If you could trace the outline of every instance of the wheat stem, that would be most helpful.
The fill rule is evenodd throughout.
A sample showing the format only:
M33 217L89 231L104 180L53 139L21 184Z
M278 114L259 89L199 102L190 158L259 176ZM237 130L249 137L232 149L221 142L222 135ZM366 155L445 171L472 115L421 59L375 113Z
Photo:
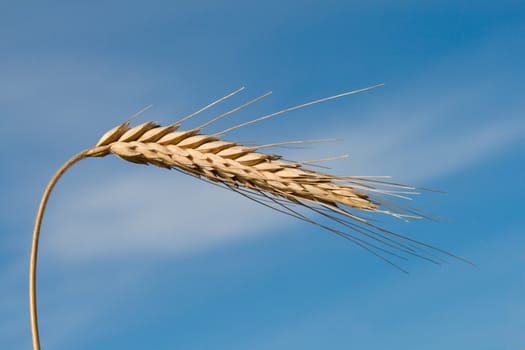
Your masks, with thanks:
M29 295L31 328L33 347L34 350L40 350L40 344L37 313L36 288L36 282L37 262L39 237L42 219L49 197L55 185L60 178L72 165L88 156L88 151L83 151L70 159L56 172L48 184L41 199L35 222L33 233L31 254L30 259L29 282Z

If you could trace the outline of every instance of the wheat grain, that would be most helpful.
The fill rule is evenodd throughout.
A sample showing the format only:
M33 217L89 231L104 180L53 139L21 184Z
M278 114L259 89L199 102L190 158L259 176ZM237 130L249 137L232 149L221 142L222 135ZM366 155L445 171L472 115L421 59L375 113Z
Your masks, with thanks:
M36 268L40 225L49 195L61 175L76 162L87 157L102 157L112 154L131 162L141 164L150 164L169 169L174 169L236 192L262 205L307 222L345 238L374 255L405 272L392 258L406 259L410 255L438 264L444 262L446 256L469 262L462 258L428 244L395 233L374 224L366 218L366 214L382 214L406 220L426 217L432 219L429 215L417 209L388 198L408 199L410 195L417 194L415 187L388 182L381 176L339 176L304 167L321 160L297 162L283 160L281 156L260 151L261 149L287 144L327 141L323 140L290 141L256 146L247 146L221 138L228 132L303 107L374 88L374 86L313 101L256 118L213 134L202 133L203 128L268 96L269 92L212 119L196 128L181 131L182 123L243 90L239 89L213 102L173 124L161 126L151 121L132 127L129 120L115 127L104 134L94 147L80 153L63 165L53 177L47 187L42 198L35 223L30 265L30 305L34 350L40 350L36 302ZM329 219L327 224L310 217L307 212Z

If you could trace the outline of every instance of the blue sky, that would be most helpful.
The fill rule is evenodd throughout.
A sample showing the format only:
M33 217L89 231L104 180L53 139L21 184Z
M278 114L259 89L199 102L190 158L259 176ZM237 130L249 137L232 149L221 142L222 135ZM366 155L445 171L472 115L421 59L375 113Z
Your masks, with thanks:
M409 277L337 237L259 206L228 192L169 171L130 164L114 157L84 160L69 171L53 192L42 228L38 292L42 349L180 348L185 349L522 349L525 345L525 218L523 214L525 130L524 69L525 6L518 1L438 2L337 1L193 2L153 2L117 1L80 3L52 1L0 3L0 94L2 149L0 232L0 342L2 349L28 349L31 341L27 301L27 270L33 220L42 191L55 170L75 153L93 145L104 132L151 102L156 106L139 121L154 119L165 125L244 84L248 90L186 125L191 127L270 89L274 95L209 130L215 131L268 112L318 98L383 82L382 88L297 111L232 132L227 138L256 144L298 139L337 137L339 142L280 150L289 158L300 160L345 154L352 156L329 164L337 174L393 175L395 181L440 189L446 194L424 193L413 204L451 219L442 223L384 221L389 228L444 248L476 262L476 268L457 262L440 267L413 259L405 263Z

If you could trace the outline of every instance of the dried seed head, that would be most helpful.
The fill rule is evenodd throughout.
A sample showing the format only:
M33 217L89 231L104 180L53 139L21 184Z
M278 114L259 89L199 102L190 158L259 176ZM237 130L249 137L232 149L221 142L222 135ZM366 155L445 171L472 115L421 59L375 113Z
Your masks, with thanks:
M291 162L282 160L281 156L257 151L262 148L307 142L323 142L328 140L289 141L252 147L220 139L226 132L309 105L354 93L350 92L314 101L266 115L213 134L200 133L202 128L262 98L267 94L210 120L200 127L188 130L179 130L180 123L164 126L160 126L152 121L130 128L128 121L105 133L94 149L88 151L87 156L104 156L111 153L131 162L142 164L150 164L169 169L174 168L191 175L225 187L268 207L316 225L349 240L371 253L396 266L385 254L393 256L408 255L416 256L439 264L443 260L435 254L442 254L463 260L456 256L427 244L399 235L377 226L367 219L367 212L387 215L405 220L426 217L427 214L407 205L395 201L387 197L407 198L409 194L417 194L414 187L385 182L379 177L339 176L302 167L318 161ZM299 211L302 207L330 220L334 225L327 225L313 219ZM188 120L218 101L182 119ZM241 90L237 91L219 100L220 101ZM354 234L349 233L347 229L353 230Z

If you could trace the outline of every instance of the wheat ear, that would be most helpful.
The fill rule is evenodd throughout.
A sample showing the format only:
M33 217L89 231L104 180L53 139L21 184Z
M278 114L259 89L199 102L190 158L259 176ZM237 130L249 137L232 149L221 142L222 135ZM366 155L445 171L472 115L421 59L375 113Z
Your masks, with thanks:
M260 117L213 134L202 133L203 128L266 97L267 93L216 117L196 128L180 131L181 124L203 111L240 92L241 88L215 101L175 123L167 126L161 126L153 122L147 122L131 128L129 120L106 132L94 147L77 154L62 166L53 177L44 192L37 214L33 234L29 276L31 325L34 350L40 350L36 297L36 276L39 233L43 214L51 191L64 172L77 162L88 157L102 157L113 154L133 163L150 164L169 169L174 169L238 193L262 205L307 222L345 238L374 255L405 272L393 259L404 259L408 256L414 256L438 264L446 261L444 257L449 256L470 263L462 258L430 245L395 233L378 226L369 221L364 214L377 213L396 217L405 220L424 217L433 218L421 211L388 198L403 198L416 193L416 187L387 182L380 176L338 176L305 167L320 160L301 162L285 161L278 155L258 151L262 149L287 144L322 141L327 140L313 140L291 141L250 147L222 139L223 135L235 129L297 109L336 98L372 89L377 86L373 86L309 102ZM328 219L332 224L325 224L312 218L303 212L301 208Z

